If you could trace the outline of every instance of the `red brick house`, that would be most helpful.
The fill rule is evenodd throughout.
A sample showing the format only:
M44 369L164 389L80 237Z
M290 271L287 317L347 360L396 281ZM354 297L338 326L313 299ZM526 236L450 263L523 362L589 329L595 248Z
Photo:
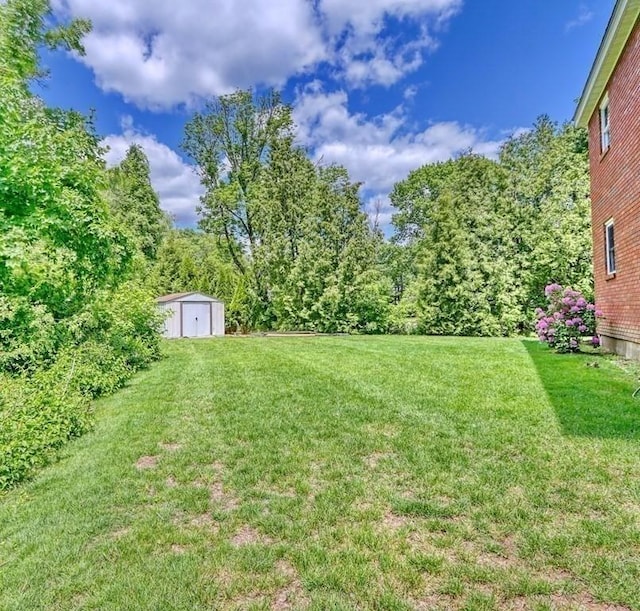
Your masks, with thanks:
M590 159L595 292L597 306L604 312L605 318L599 322L598 329L605 348L632 358L640 358L640 0L618 0L592 67L574 118L577 125L589 128L589 155Z

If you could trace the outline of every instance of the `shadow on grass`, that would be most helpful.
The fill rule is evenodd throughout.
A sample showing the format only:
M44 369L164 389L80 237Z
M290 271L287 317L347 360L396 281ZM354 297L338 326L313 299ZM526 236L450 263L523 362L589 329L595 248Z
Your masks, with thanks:
M600 355L586 354L557 354L534 340L523 340L523 345L529 354L565 434L571 436L580 436L598 438L620 438L633 440L640 439L640 397L633 398L632 393L640 384L630 375L616 368L610 361Z

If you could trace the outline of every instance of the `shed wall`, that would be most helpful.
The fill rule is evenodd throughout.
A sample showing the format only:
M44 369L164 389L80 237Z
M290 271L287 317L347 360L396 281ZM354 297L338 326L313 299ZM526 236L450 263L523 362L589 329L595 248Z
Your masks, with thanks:
M175 302L171 302L167 303L159 303L158 306L159 311L163 313L168 312L170 313L164 322L163 335L168 338L177 338L181 337L181 332L180 317L179 313L180 307L179 303Z
M212 321L213 325L212 330L212 335L217 336L224 336L225 332L225 323L224 304L221 302L212 302Z
M170 339L184 337L188 335L187 331L184 327L184 320L181 321L181 317L184 313L184 306L189 303L194 302L201 304L206 303L210 308L211 325L210 332L212 336L225 336L225 322L224 303L199 294L195 294L175 301L157 304L158 310L162 313L169 312L169 316L165 319L163 329L163 336ZM207 330L209 333L209 326Z

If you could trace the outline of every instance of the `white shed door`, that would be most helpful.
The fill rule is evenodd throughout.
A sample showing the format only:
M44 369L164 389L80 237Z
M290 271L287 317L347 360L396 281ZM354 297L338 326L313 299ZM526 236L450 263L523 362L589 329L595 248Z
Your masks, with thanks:
M211 309L209 303L192 303L184 302L182 305L182 314L183 318L182 335L185 337L199 337L211 335Z

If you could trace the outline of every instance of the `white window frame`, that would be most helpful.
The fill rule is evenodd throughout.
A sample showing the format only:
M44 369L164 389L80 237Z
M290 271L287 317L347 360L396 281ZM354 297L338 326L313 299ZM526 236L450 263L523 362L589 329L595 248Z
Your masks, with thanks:
M605 224L605 253L607 274L612 275L616 273L615 243L615 229L614 220L610 219Z
M610 122L610 112L609 95L606 93L599 107L600 125L601 147L601 152L604 153L609 150L611 145Z

